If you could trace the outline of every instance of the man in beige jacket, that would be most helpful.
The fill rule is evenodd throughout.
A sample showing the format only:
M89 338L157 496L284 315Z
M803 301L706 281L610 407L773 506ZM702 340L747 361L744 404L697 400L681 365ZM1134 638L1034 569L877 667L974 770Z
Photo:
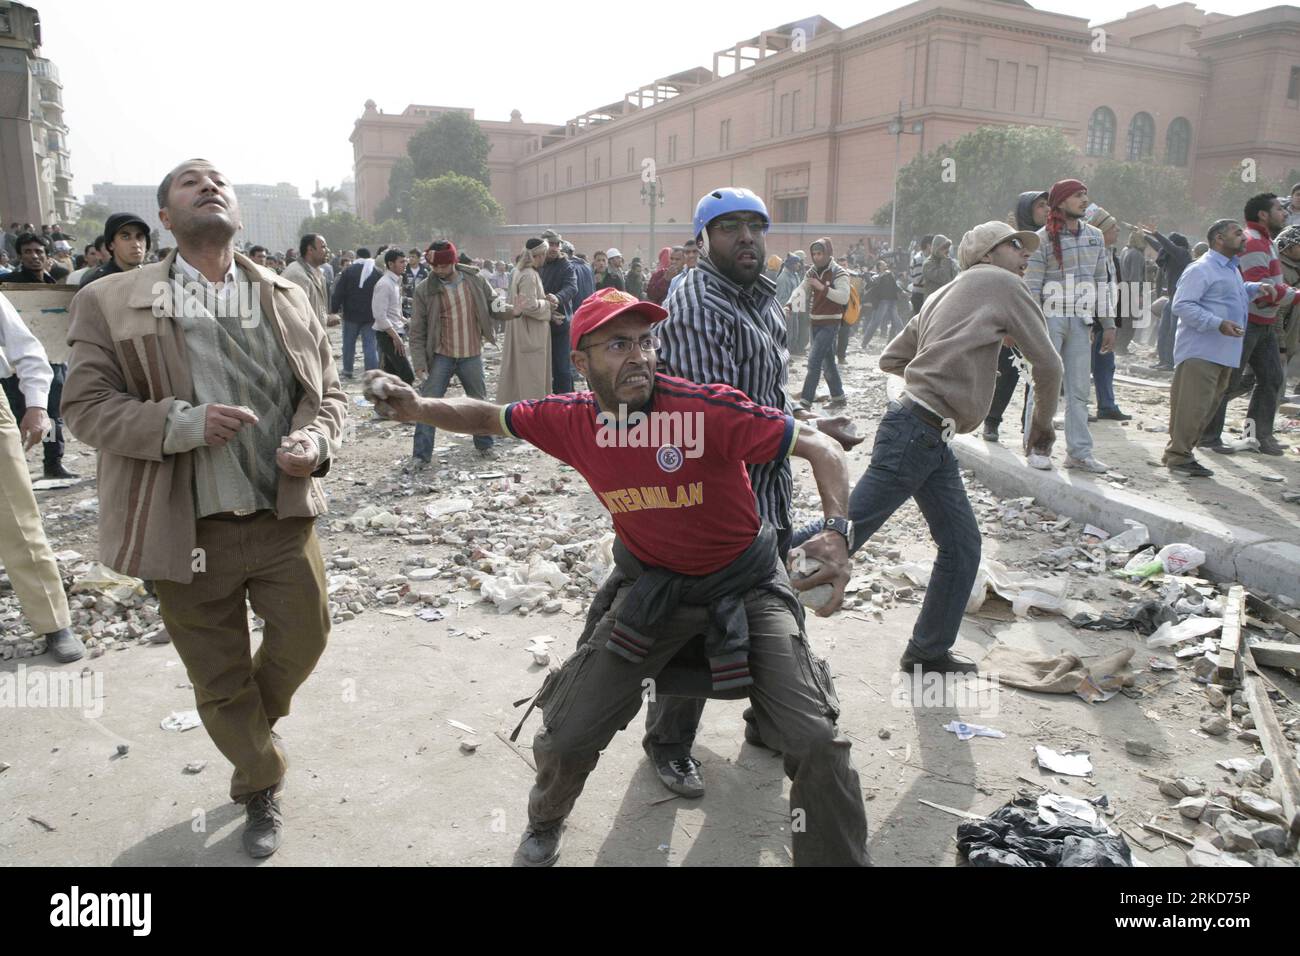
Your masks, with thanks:
M100 559L119 572L153 580L164 621L194 686L199 715L215 744L234 765L231 798L247 805L244 847L255 858L273 854L283 831L277 796L287 763L272 726L289 712L292 695L312 671L325 645L330 623L322 561L313 520L327 509L319 478L327 472L345 418L345 403L325 331L300 288L233 250L241 215L229 181L206 160L189 160L168 173L159 188L160 219L178 240L176 252L135 272L107 277L80 291L72 305L70 373L64 395L65 417L79 438L99 450ZM246 600L266 623L261 647L250 657Z

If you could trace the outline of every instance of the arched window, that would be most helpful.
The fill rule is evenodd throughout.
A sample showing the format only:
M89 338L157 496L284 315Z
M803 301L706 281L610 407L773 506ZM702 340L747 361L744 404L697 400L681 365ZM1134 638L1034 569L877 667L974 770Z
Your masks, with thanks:
M1149 113L1139 112L1133 118L1128 129L1128 141L1127 160L1134 161L1150 158L1153 154L1154 138L1154 122Z
M1086 148L1086 154L1090 156L1112 156L1114 150L1116 127L1116 118L1114 112L1105 106L1096 108L1093 112L1088 125Z
M1188 164L1191 134L1191 129L1189 121L1182 117L1177 117L1170 124L1167 132L1166 147L1166 163L1173 166L1184 167Z

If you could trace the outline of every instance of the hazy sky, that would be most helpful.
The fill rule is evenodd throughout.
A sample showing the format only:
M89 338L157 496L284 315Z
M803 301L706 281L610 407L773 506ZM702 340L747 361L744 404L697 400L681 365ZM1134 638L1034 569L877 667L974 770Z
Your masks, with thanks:
M308 197L315 181L335 185L352 170L352 148L347 139L368 97L386 112L401 112L410 102L472 108L480 119L507 120L516 107L527 121L559 124L664 75L699 66L712 67L712 53L765 30L818 13L844 28L903 5L875 0L811 0L807 4L759 0L736 4L565 3L555 4L500 2L441 4L414 2L390 4L245 0L201 4L184 0L25 0L42 12L44 53L61 71L75 192L82 197L98 182L155 185L174 163L194 155L210 158L235 182L292 182ZM1140 0L1034 0L1033 7L1077 15L1085 8L1097 24L1146 5ZM1202 0L1201 9L1236 14L1277 6L1281 0ZM620 11L637 11L636 23Z

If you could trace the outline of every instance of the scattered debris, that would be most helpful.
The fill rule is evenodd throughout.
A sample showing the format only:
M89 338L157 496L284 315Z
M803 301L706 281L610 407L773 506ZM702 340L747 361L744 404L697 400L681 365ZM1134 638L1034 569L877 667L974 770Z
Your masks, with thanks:
M954 720L944 726L944 730L956 734L958 740L969 740L975 737L1006 738L1006 733L983 725L971 724Z
M1035 751L1038 765L1043 768L1054 772L1072 776L1087 776L1093 773L1089 752L1084 751L1062 753L1042 745L1035 745Z
M186 731L200 726L201 721L197 710L175 711L162 720L160 725L162 729L174 731Z

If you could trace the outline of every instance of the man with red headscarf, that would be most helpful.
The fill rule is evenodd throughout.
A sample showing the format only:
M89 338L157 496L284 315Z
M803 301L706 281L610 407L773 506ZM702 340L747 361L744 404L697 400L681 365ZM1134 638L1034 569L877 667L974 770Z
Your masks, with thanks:
M1046 224L1038 230L1039 246L1030 258L1024 278L1031 293L1041 302L1051 338L1063 361L1066 398L1065 430L1067 451L1065 467L1103 475L1109 467L1094 457L1092 439L1088 426L1088 403L1091 390L1092 333L1094 322L1102 324L1101 354L1112 352L1116 332L1109 292L1110 268L1103 232L1085 221L1089 200L1086 184L1073 178L1055 183L1049 192L1049 212ZM1050 469L1050 459L1030 448L1029 463L1036 468ZM1032 393L1026 415L1032 417Z
M415 376L425 378L419 392L424 397L443 398L453 377L458 378L467 396L486 401L487 393L481 352L483 341L495 342L492 307L495 298L491 288L475 267L458 263L458 251L451 241L437 240L430 247L433 253L431 273L415 288L409 336L409 352ZM415 432L411 470L420 470L431 462L435 441L435 429L420 423ZM494 457L491 435L474 435L474 446L482 457Z
M661 306L667 295L671 281L681 272L685 261L685 249L679 245L672 247L663 247L660 251L658 259L658 267L651 276L646 288L647 300Z

